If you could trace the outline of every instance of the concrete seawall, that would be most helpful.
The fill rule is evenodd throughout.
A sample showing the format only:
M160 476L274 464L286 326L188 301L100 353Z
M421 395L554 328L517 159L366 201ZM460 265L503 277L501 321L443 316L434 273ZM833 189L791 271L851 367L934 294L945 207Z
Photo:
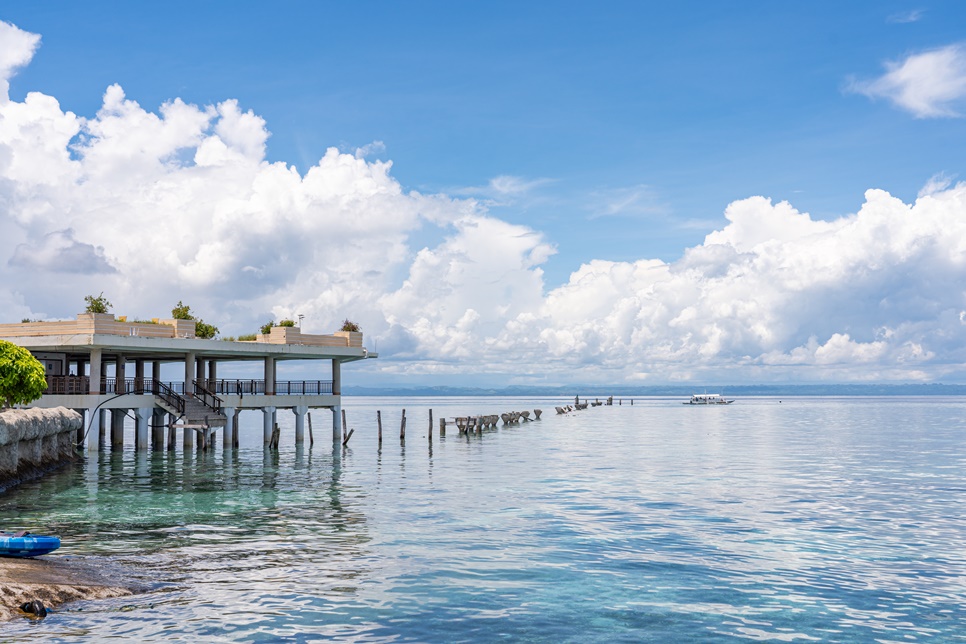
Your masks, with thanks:
M76 459L75 445L78 431L83 427L83 417L76 412L65 408L35 409L8 409L0 412L0 491L27 480L33 479Z

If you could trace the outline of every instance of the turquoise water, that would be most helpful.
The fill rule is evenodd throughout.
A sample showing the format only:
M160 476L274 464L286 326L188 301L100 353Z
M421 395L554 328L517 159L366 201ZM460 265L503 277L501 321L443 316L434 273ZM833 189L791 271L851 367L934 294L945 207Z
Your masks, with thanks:
M963 642L966 634L966 398L869 398L743 399L728 407L689 407L671 399L649 399L555 416L553 399L347 399L348 424L356 430L346 451L331 449L331 415L314 411L315 447L294 447L294 415L279 411L284 443L277 454L262 449L260 414L243 414L240 450L135 454L104 451L91 462L0 496L1 524L60 534L64 542L59 554L85 557L110 571L133 577L148 590L139 596L67 605L38 624L19 619L0 627L1 638L221 641L334 640L369 642L669 642L710 641ZM448 416L529 409L544 408L543 420L460 437L455 430L427 441L428 410ZM376 443L376 410L382 410L385 437L380 451ZM399 443L400 407L407 407L407 439Z

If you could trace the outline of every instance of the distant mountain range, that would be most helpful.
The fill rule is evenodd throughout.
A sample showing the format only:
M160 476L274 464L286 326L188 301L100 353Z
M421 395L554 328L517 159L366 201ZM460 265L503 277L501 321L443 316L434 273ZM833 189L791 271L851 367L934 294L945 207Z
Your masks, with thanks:
M935 384L823 384L801 385L719 385L613 386L600 385L546 386L514 386L498 388L437 386L421 386L405 388L350 386L343 387L342 393L346 395L365 396L554 396L606 397L689 396L694 393L720 393L730 397L749 396L901 396L966 395L966 384Z

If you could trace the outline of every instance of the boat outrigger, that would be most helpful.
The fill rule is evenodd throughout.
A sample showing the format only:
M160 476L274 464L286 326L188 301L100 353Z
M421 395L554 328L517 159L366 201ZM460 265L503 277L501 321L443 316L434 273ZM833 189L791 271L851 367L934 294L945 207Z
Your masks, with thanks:
M682 404L699 405L719 405L730 404L735 401L726 399L719 394L694 394L688 402Z

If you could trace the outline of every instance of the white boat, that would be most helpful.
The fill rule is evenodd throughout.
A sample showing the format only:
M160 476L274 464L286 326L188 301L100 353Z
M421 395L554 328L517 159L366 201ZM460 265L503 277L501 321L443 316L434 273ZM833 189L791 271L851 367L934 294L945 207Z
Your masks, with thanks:
M719 394L695 394L691 396L691 400L683 404L698 405L719 405L730 404L735 401L726 399Z

